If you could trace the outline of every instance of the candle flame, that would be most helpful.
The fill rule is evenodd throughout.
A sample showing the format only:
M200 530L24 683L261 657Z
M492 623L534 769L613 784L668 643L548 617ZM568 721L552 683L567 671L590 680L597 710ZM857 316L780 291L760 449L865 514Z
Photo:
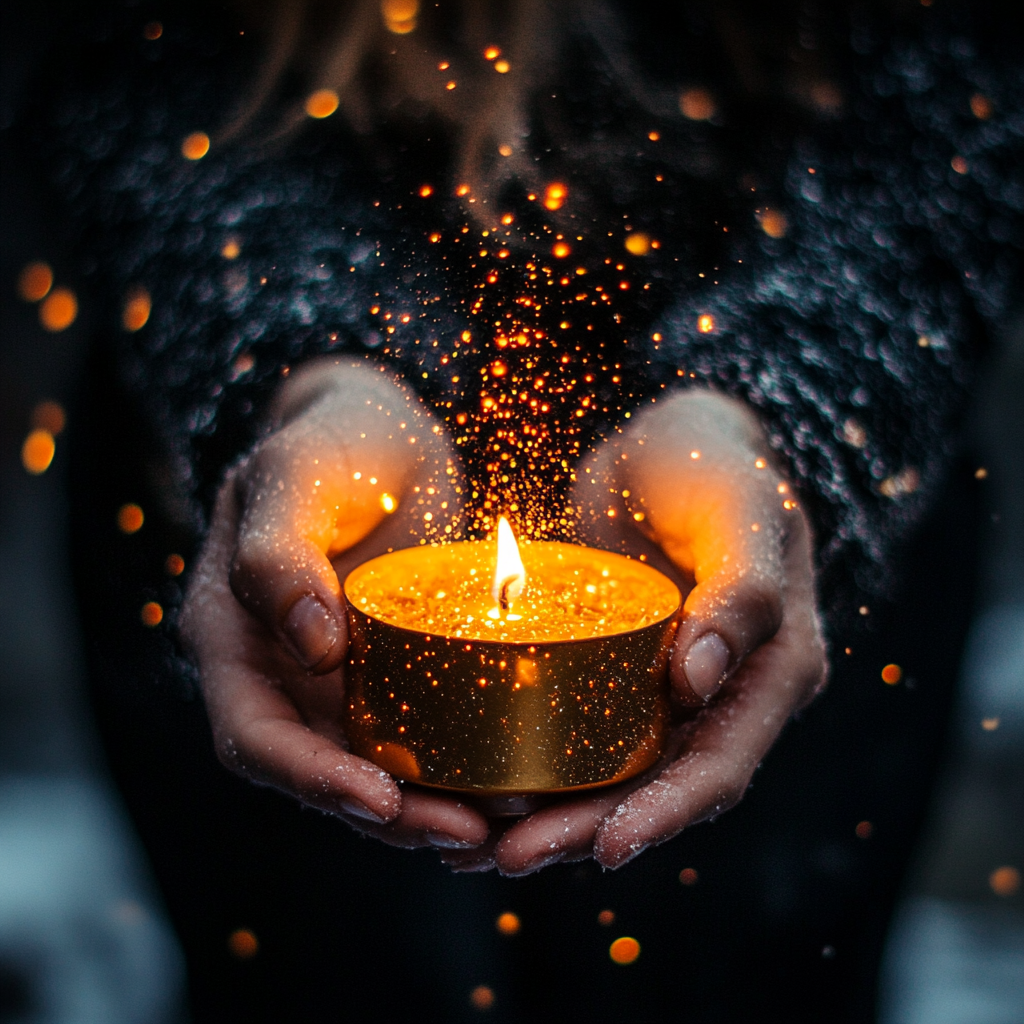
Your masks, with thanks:
M526 581L526 574L521 558L516 538L507 519L503 515L499 518L497 534L497 561L492 593L494 598L499 604L501 610L507 612L511 602L521 594Z

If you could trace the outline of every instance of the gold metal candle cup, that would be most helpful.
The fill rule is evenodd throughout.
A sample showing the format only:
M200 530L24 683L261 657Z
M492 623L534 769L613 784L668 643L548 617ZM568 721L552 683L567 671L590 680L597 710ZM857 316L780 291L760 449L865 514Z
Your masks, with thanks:
M445 636L397 624L361 610L359 594L429 566L430 561L475 556L493 568L493 544L467 542L438 548L419 547L379 557L353 571L345 580L349 627L349 660L345 676L347 717L345 728L353 751L405 781L485 796L553 792L609 785L641 772L660 757L668 724L668 655L678 621L680 594L673 584L653 568L617 555L553 542L541 542L523 547L528 572L541 573L552 559L593 557L595 565L626 565L634 588L648 581L661 602L643 627L580 639L540 640Z

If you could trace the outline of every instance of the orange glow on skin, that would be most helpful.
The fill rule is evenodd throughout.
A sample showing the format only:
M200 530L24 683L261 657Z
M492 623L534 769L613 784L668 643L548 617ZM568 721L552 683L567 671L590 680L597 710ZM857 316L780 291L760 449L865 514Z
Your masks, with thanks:
M44 262L37 261L27 264L22 270L18 280L18 292L21 298L27 302L38 302L45 298L50 291L54 278L53 272L49 265Z
M67 288L62 287L53 290L42 303L39 309L39 320L44 329L52 333L58 333L68 328L77 319L78 307L77 299L74 292Z
M27 472L33 475L39 475L45 472L52 462L55 452L55 443L53 435L47 430L39 428L30 432L22 445L21 454L22 465Z

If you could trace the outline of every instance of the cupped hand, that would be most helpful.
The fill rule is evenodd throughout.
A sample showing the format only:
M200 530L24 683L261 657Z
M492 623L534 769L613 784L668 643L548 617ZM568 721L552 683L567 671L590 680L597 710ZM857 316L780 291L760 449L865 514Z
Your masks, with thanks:
M797 497L775 466L763 432L751 411L739 402L710 392L689 391L661 400L637 416L627 431L608 442L578 471L575 497L589 544L643 556L678 580L686 602L671 658L669 673L678 716L664 757L651 771L622 785L559 801L514 824L492 846L445 856L455 869L480 870L496 865L504 874L524 874L554 862L592 857L606 867L619 867L644 849L731 807L741 799L755 770L790 717L824 685L827 664L816 605L811 532Z
M217 752L224 765L253 781L273 786L395 845L457 849L477 846L487 838L488 824L479 813L455 799L415 789L405 790L377 766L348 752L341 730L347 627L340 582L350 568L392 547L408 547L427 533L443 537L460 512L455 458L438 422L412 396L370 363L321 359L292 373L276 397L267 436L228 476L217 497L208 538L192 580L181 617L182 635L197 661Z

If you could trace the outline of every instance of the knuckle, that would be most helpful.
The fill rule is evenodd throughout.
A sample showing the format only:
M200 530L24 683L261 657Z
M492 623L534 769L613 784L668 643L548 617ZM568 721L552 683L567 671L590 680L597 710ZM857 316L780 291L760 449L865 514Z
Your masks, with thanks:
M744 610L758 634L765 637L773 636L781 626L784 612L784 600L779 582L775 577L761 574L748 578L743 589L742 603Z

